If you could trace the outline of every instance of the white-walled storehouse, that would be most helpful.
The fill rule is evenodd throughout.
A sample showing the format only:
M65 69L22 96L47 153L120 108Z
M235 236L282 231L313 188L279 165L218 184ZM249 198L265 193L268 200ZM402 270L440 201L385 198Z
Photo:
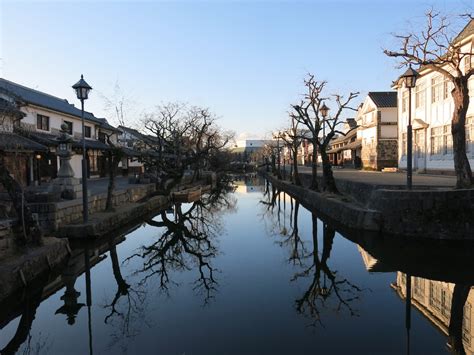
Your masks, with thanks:
M413 170L421 172L454 174L453 150L451 128L451 123L454 105L451 95L452 84L440 74L428 68L420 68L418 75L416 85L411 91L411 107L413 134ZM399 145L399 167L406 170L407 162L407 130L409 107L409 90L402 85L399 79L394 84L393 88L398 91ZM469 163L474 167L474 106L470 104L468 110L466 124L466 146ZM463 50L472 51L474 36L474 20L470 22L458 36L455 41L464 44ZM469 90L470 100L474 100L474 77L470 77L469 82ZM470 57L466 57L461 70L465 71L473 64Z
M18 129L21 134L36 142L48 147L48 151L38 157L40 164L41 180L46 181L56 177L59 166L59 159L56 154L57 140L62 123L69 125L69 133L74 137L73 148L74 154L71 160L71 165L77 178L81 178L82 140L81 110L66 100L21 85L4 79L0 77L0 97L15 103L24 116ZM110 147L106 144L108 135L113 143L117 142L116 134L118 130L107 123L106 119L96 117L91 113L85 112L85 139L88 162L88 177L94 177L105 176L107 173L106 154L104 154Z
M357 125L357 140L362 143L361 153L362 167L368 169L380 170L384 168L397 166L398 150L397 107L397 92L391 91L389 92L369 92L363 103L359 108L356 119Z

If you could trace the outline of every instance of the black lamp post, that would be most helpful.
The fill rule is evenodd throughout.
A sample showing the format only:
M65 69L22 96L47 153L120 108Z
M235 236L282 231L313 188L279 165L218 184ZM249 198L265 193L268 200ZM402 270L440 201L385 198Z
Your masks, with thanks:
M324 102L323 103L322 105L319 109L320 113L323 118L322 127L323 125L323 143L326 138L325 131L325 121L327 116L330 109L330 108L326 106ZM317 159L317 156L316 157Z
M404 74L399 78L402 80L402 84L408 89L408 114L407 137L407 189L412 190L412 164L413 138L412 133L411 110L411 89L415 87L416 83L416 79L419 74L414 70L410 66Z
M88 99L88 95L90 90L92 89L83 78L83 75L81 75L81 79L75 84L71 87L76 91L77 98L81 101L81 109L82 131L83 148L82 171L82 176L83 198L83 223L88 223L88 202L87 179L87 166L86 153L85 136L84 113L84 100Z

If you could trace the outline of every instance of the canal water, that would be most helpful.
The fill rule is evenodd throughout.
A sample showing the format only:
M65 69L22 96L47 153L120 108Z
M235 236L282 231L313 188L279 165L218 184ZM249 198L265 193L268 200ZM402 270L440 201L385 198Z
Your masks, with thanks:
M448 245L431 246L338 229L334 224L323 221L288 196L255 176L245 176L196 202L176 206L109 239L87 244L72 244L72 256L62 270L43 279L0 306L0 348L4 353L37 354L305 354L443 354L462 347L468 354L473 352L471 307L474 300L469 292L473 281L471 248Z

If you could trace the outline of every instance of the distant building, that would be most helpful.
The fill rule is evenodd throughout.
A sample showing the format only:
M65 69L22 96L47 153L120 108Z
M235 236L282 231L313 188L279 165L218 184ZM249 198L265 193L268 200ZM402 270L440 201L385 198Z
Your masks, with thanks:
M336 137L331 141L327 152L332 165L360 168L361 149L362 145L361 140L357 139L357 131L358 127L354 118L348 118L344 124L342 130L345 134Z
M250 162L255 160L255 154L259 151L264 148L265 144L269 144L272 140L239 140L233 148L231 148L231 153L234 154L236 160L243 162Z
M369 92L364 102L359 108L356 119L358 128L357 133L357 140L361 141L361 154L362 168L367 169L379 170L389 167L397 167L398 159L398 130L397 125L398 121L397 110L397 92L391 91L389 92Z

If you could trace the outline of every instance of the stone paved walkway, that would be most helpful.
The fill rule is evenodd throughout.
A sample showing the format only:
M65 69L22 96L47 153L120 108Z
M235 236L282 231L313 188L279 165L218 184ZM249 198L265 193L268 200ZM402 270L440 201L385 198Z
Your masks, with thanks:
M347 168L340 168L334 167L333 171L335 178L368 183L376 185L395 185L399 186L406 185L406 172L397 172L393 173L389 172L368 171L364 171ZM413 185L425 186L448 187L454 187L456 183L456 179L455 176L420 174L415 173L413 176ZM299 173L311 174L311 167L299 166ZM318 166L318 173L322 174L322 168Z

